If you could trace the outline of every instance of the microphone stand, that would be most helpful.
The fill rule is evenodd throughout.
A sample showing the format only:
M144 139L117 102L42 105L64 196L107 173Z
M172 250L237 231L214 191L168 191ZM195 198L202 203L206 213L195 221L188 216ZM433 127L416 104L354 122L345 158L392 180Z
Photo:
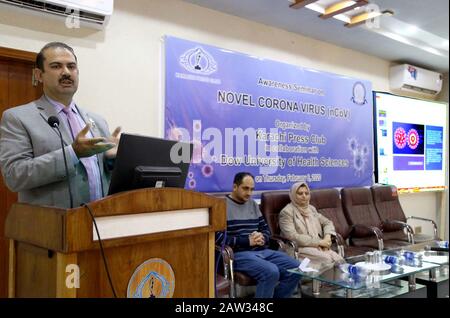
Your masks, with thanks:
M70 180L69 172L64 146L62 135L62 134L59 128L59 121L57 117L51 116L48 121L49 125L57 130L60 138L62 152L63 154L65 168L67 179L68 187L70 202L70 208L73 208L73 198Z

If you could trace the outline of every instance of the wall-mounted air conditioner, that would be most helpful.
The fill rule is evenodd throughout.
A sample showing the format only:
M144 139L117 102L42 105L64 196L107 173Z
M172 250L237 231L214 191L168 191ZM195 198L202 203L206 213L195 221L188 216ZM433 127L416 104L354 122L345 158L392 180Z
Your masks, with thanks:
M99 29L103 29L107 24L113 12L113 8L114 0L43 0L39 1L27 0L0 0L0 8L20 10L19 12L28 13L57 17L61 19L65 22L65 26L69 28L83 27L84 26Z
M442 90L442 74L407 64L403 64L390 67L390 88L393 90L405 91L428 95L436 95Z

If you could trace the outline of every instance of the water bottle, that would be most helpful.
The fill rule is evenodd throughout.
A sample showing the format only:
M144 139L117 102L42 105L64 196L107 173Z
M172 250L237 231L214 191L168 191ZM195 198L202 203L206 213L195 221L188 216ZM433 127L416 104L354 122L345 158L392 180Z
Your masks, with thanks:
M399 253L404 256L407 261L412 261L416 258L417 259L421 259L422 257L422 255L421 254L410 251L403 251L403 253Z
M413 252L407 251L403 251L402 255L404 256L407 261L413 261L415 257L415 253Z
M397 256L389 255L385 255L383 259L385 263L393 265L404 265L405 261L405 257L403 256Z
M339 265L339 269L343 272L349 274L353 276L358 276L362 277L367 276L370 272L369 270L365 268L360 266L356 266L351 264L345 263Z
M449 242L447 241L440 241L436 243L439 244L437 245L441 248L449 248Z
M422 257L414 257L408 264L409 266L416 267L421 267L423 266ZM420 256L422 256L421 254Z
M403 249L400 253L400 255L403 255L405 259L405 265L411 266L414 267L422 267L422 263L423 255L421 254L410 251L403 251Z
M397 264L392 264L391 267L390 272L392 273L399 274L403 274L404 272L404 267Z

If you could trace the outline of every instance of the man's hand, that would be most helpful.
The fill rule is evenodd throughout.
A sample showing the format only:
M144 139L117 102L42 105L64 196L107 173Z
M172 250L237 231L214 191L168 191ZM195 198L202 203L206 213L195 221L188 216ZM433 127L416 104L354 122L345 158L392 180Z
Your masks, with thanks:
M265 244L265 240L263 234L255 231L249 235L249 238L250 246L262 246Z
M113 159L116 157L117 153L118 146L120 139L121 127L117 127L112 134L107 140L110 142L115 144L115 146L105 152L105 157L108 159Z
M96 154L104 152L116 146L116 144L112 142L107 141L107 139L103 137L91 138L87 138L86 135L91 127L89 122L80 132L76 137L72 145L74 151L78 158L89 157Z

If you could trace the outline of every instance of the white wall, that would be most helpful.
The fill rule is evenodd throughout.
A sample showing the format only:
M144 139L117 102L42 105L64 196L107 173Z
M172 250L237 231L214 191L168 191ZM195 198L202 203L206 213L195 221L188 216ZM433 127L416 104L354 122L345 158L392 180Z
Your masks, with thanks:
M375 90L388 91L389 62L378 58L278 29L175 0L116 0L114 14L106 30L102 32L86 29L67 29L62 22L32 16L0 11L0 46L36 52L46 43L52 41L64 41L73 46L78 56L81 75L79 91L75 97L78 103L102 115L109 121L111 128L120 125L128 132L157 136L161 136L162 129L161 80L161 36L170 35L297 65L370 80ZM407 214L430 216L436 217L436 194L401 195Z
M445 216L445 232L443 236L444 239L447 240L449 239L449 220L450 216L449 205L449 191L448 187L449 183L449 173L447 169L446 178L446 182L447 188L445 191L443 200L444 202L443 209L443 213ZM444 102L449 103L449 72L443 74L443 87L441 92L438 97L438 100ZM449 149L448 133L447 132L446 148ZM447 123L449 120L449 112L447 112ZM449 163L448 157L446 159Z
M437 100L449 103L449 74L448 72L444 74L443 75L443 85L442 89L440 93L437 97Z

